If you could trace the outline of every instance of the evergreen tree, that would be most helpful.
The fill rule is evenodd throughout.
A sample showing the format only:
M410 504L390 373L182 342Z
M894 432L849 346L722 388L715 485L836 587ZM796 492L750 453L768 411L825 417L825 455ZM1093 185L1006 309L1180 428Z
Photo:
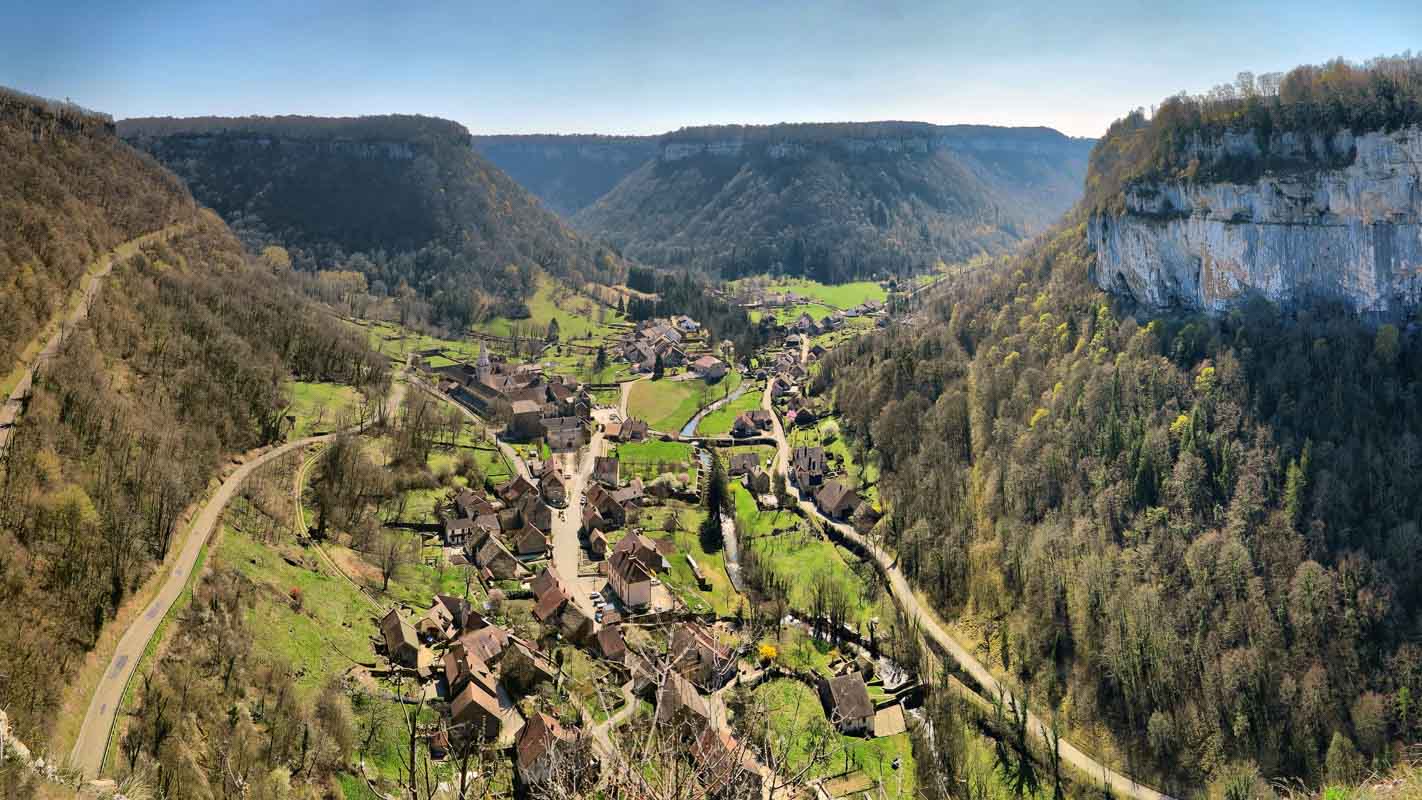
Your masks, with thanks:
M660 380L664 374L664 364L661 354L656 354L652 375L652 380Z
M720 551L724 545L722 529L722 515L728 499L728 491L725 471L718 454L712 451L709 477L707 484L705 503L707 514L700 528L699 534L702 547L707 553Z

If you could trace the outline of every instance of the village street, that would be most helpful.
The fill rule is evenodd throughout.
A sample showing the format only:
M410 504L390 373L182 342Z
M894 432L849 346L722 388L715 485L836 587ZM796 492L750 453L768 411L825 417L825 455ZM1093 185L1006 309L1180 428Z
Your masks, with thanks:
M604 579L598 576L583 577L579 575L581 547L579 537L581 525L581 504L584 492L593 470L595 459L603 453L604 435L602 428L619 411L609 408L599 408L592 413L596 424L586 448L575 452L556 455L560 470L568 476L567 487L568 503L566 509L558 509L554 516L551 534L552 562L558 573L571 586L574 602L591 618L595 615L595 609L588 595L601 589Z
M826 518L809 499L796 499L803 514L827 527L871 556L874 564L889 584L890 593L904 614L918 623L927 642L948 655L981 689L980 698L991 700L1001 696L1005 703L1014 696L974 655L951 635L936 613L922 604L897 566L897 559L879 545L860 534L852 526ZM1137 783L1130 778L1110 769L1063 739L1058 743L1062 761L1076 769L1088 783L1104 782L1114 795L1142 800L1172 800L1169 796ZM769 384L762 398L762 408L771 412L772 433L778 446L772 469L785 477L789 491L797 491L788 483L791 451L781 420L773 407ZM1036 741L1044 741L1052 725L1029 711L1027 730ZM924 674L937 674L937 667L929 667ZM931 659L935 648L929 647L924 649Z

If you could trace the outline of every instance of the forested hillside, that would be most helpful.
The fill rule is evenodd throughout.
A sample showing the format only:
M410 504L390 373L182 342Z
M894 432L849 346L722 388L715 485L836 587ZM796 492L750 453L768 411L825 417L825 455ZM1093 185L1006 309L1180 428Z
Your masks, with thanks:
M119 243L159 229L194 212L193 201L173 175L116 139L109 117L0 87L0 194L0 310L0 379L11 369L24 350L79 285L84 271L100 254Z
M1071 139L1051 130L929 125L920 122L759 126L730 126L684 129L662 137L659 153L573 219L578 228L606 239L632 258L661 266L688 266L730 278L759 273L803 275L830 283L866 276L909 273L984 253L998 253L1057 219L1078 198L1090 141Z
M616 277L619 262L613 253L579 238L524 189L472 150L468 132L456 123L428 117L388 116L332 119L310 117L158 119L122 120L119 133L185 178L197 200L219 211L248 246L284 245L298 269L356 271L365 277L374 295L420 298L424 317L459 327L495 316L526 317L525 299L533 292L538 267L573 283Z
M1418 469L1422 453L1422 345L1415 332L1366 327L1348 313L1323 308L1288 316L1263 303L1221 317L1138 318L1090 284L1086 229L1079 216L1018 256L1003 259L975 283L939 297L919 324L855 341L828 356L818 383L844 415L843 432L877 450L884 468L879 490L889 513L880 530L906 569L946 616L970 623L998 668L1021 684L1040 709L1056 709L1068 731L1090 731L1103 720L1133 775L1185 794L1242 763L1267 775L1354 780L1371 758L1383 763L1417 731L1412 700L1422 688L1422 650L1417 643L1422 581L1422 482Z
M557 135L475 135L472 139L474 149L543 201L549 208L564 216L570 216L591 204L656 154L658 138L650 136Z
M67 337L59 354L39 373L29 405L0 464L0 642L0 702L25 742L41 742L57 720L60 702L107 621L180 539L183 510L200 498L226 458L282 438L288 379L334 380L379 391L386 372L364 343L298 297L288 277L248 257L225 225L210 212L197 212L178 182L99 127L33 151L31 174L55 173L69 164L90 164L90 194L47 208L35 223L55 231L100 219L117 198L126 198L123 235L162 227L176 208L188 211L172 238L149 243L107 275L87 320ZM11 142L33 130L56 136L69 112L41 109L0 121L0 139ZM151 187L109 185L131 180L124 164L141 164ZM35 280L57 285L56 276L40 261L29 266Z

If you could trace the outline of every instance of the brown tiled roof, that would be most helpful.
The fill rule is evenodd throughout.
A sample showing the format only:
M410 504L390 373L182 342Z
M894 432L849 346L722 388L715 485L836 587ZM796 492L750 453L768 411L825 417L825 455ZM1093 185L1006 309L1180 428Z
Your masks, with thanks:
M851 672L827 680L832 706L831 713L841 719L852 720L873 718L875 711L868 695L867 688L860 674L856 672Z
M626 647L620 624L606 624L598 631L597 638L600 651L604 657L615 661L620 659L626 653Z
M529 768L546 753L555 741L574 742L577 738L576 733L567 730L554 718L544 713L539 713L531 717L521 730L516 743L517 763L521 771Z

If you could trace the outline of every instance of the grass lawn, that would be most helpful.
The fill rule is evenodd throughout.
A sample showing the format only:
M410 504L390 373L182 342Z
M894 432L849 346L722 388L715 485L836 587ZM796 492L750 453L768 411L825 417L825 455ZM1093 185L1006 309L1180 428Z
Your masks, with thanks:
M764 384L757 384L748 389L741 397L704 417L699 424L697 430L697 435L710 436L722 435L730 432L736 418L741 412L759 408L763 397Z
M247 621L253 634L252 649L258 661L286 661L298 675L297 686L303 693L315 692L330 676L342 674L355 663L374 659L370 638L376 630L370 619L375 612L351 583L340 577L286 563L278 549L261 544L230 528L225 528L216 555L218 562L232 566L262 588ZM287 599L292 589L300 589L303 599L299 612ZM316 554L302 553L309 562L314 562Z
M693 481L697 467L692 444L654 440L648 440L643 442L619 444L613 453L621 461L620 468L624 478L641 477L644 481L654 479L665 472L686 472Z
M474 325L475 329L500 336L510 336L516 326L521 328L534 327L541 336L551 320L557 320L561 339L568 340L609 335L610 324L625 321L616 311L572 290L551 277L539 275L537 291L527 302L530 313L529 319L515 320L499 317Z
M290 384L291 400L287 413L297 418L291 438L299 438L317 433L338 429L355 420L362 398L355 388L340 384L295 381Z
M818 322L833 313L834 309L818 304L801 304L774 309L775 319L780 324L787 325L792 323L803 314L807 314L812 319Z
M634 384L629 397L628 416L645 419L653 430L668 433L676 433L694 416L698 409L722 395L722 387L728 384L729 375L718 383L709 385L701 380L673 381L669 379L640 381Z

